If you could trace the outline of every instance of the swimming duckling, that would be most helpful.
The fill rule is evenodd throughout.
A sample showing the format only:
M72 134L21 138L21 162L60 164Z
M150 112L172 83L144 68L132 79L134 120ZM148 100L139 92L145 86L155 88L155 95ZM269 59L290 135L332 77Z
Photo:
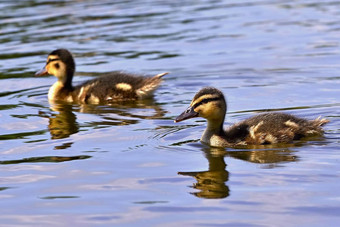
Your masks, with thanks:
M207 87L200 90L194 97L189 107L174 120L177 122L196 117L202 117L206 119L208 124L206 129L201 137L201 141L211 146L220 147L227 147L241 145L256 145L265 144L288 143L300 138L310 136L321 135L323 132L321 126L329 122L327 119L318 118L314 120L308 120L296 117L292 115L283 113L266 113L255 116L240 122L230 127L225 131L222 129L227 107L223 93L218 89L211 87Z
M48 99L52 101L57 100L65 101L69 102L90 103L96 104L101 103L108 103L118 101L134 100L148 98L152 95L155 89L159 86L162 81L162 77L168 73L162 73L152 77L146 77L129 74L121 72L113 72L107 75L87 81L77 86L72 86L72 81L75 70L75 62L70 52L65 49L58 49L51 52L48 56L46 64L43 69L36 73L36 76L40 76L50 74L56 76L58 80L49 90L48 95Z

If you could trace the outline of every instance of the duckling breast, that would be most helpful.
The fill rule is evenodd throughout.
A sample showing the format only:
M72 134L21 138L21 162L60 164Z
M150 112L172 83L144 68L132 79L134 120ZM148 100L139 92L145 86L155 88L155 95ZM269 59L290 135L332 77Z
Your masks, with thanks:
M59 100L67 102L72 102L74 101L72 93L73 93L73 88L69 88L65 87L63 83L59 81L56 81L50 88L48 94L48 99L51 101L55 100Z

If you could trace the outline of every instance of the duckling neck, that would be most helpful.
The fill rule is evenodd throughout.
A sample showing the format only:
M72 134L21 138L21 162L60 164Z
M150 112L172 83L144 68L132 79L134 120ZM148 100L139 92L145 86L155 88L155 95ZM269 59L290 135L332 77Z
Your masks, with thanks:
M69 83L65 83L59 80L53 84L50 88L48 94L48 99L51 100L63 100L72 102L73 100L72 93L74 89L72 85Z
M62 83L63 87L66 89L73 90L72 82L73 74L73 73L68 72L67 76L66 76L61 79L59 79L59 82Z
M205 130L202 136L201 141L205 142L206 143L211 144L211 139L216 136L217 137L224 136L225 134L223 128L223 126L224 118L220 120L208 120L207 128Z

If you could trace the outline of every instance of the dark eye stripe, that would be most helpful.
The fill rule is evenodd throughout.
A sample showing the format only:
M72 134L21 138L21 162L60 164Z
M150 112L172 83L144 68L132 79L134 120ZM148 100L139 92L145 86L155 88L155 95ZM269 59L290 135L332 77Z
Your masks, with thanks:
M46 64L49 64L51 62L56 61L61 59L58 58L54 58L56 59L49 59Z
M221 98L217 97L215 98L209 98L201 100L200 102L193 105L193 107L194 109L201 105L209 102L221 100L219 99Z

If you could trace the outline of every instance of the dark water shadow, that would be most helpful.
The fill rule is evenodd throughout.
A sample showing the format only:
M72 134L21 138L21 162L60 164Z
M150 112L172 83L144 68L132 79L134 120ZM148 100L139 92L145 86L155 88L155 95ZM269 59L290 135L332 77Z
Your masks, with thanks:
M229 187L225 184L229 179L229 173L226 169L226 164L224 160L224 153L221 154L212 152L212 150L210 149L205 148L201 150L203 150L204 154L208 161L209 166L207 171L202 171L178 172L178 174L185 176L189 176L194 177L197 182L193 184L192 188L197 189L199 192L193 192L189 193L201 198L212 199L218 199L225 198L229 196Z
M225 157L230 157L253 163L257 163L261 164L263 168L272 168L279 167L279 163L288 162L295 162L299 160L298 156L292 153L295 153L287 147L273 146L263 146L259 147L255 147L242 150L230 150L222 148L205 147L201 148L205 157L207 158L209 167L208 170L204 171L177 172L181 175L194 177L197 182L192 185L191 187L198 190L198 192L189 192L199 198L212 199L220 199L228 197L230 193L229 186L226 184L229 179L229 172L226 168Z
M152 100L145 100L141 101L121 103L117 103L109 105L92 105L84 104L80 105L76 104L61 103L55 103L51 104L50 109L54 112L48 111L39 111L39 116L44 117L49 119L48 129L53 140L66 138L73 134L75 134L82 130L87 130L84 128L99 128L111 126L118 126L136 124L142 119L155 119L162 118L166 112L157 104ZM94 121L83 123L77 123L77 112L96 115L100 117L100 121ZM73 143L67 143L57 146L56 149L64 149L70 147ZM153 109L152 113L149 112Z
M9 140L24 139L31 136L37 136L42 135L46 133L46 130L39 130L35 131L27 132L18 133L6 134L0 135L0 141L3 140Z
M20 159L16 160L12 160L0 161L0 165L14 164L27 163L34 163L51 162L56 163L68 161L79 160L91 158L91 156L85 155L80 155L78 156L72 156L68 157L60 156L51 156L33 157Z
M108 105L101 105L83 104L78 106L76 110L82 113L97 114L97 115L110 114L110 113L120 115L118 116L140 119L156 119L164 117L167 112L161 108L159 104L158 104L152 99L147 99L145 100L130 101L122 102L118 102L112 103ZM150 111L145 110L154 110L154 112L150 114ZM134 123L133 121L130 123Z
M66 138L75 133L79 132L79 125L76 120L76 115L72 112L73 108L72 105L56 105L51 108L51 109L58 113L52 113L49 117L48 115L49 121L49 123L48 128L51 135L51 139L59 139Z
M279 163L288 162L294 162L299 161L299 157L297 156L295 151L290 149L293 148L299 147L303 145L303 141L298 143L288 144L261 145L257 145L245 146L243 148L235 149L227 149L225 155L229 157L253 163L263 164L260 166L263 168L271 168L280 167Z

